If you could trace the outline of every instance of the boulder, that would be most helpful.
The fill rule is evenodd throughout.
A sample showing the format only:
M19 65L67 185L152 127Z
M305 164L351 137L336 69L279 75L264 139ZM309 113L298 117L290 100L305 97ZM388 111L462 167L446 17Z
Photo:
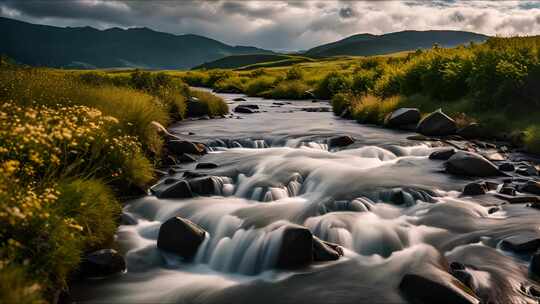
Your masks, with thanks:
M198 155L202 155L206 153L206 149L204 145L200 143L198 143L182 140L171 140L167 142L167 147L171 152L175 154L180 155L185 153Z
M439 109L439 110L432 113L425 117L418 123L417 130L418 133L429 136L443 136L455 134L457 129L455 121L451 118L445 114Z
M258 110L259 108L259 106L254 104L244 104L238 107L250 108L248 109Z
M171 178L167 178L161 182L151 187L150 190L156 197L161 198L189 198L193 196L190 186L188 182L184 180L180 180Z
M528 165L522 165L518 167L515 172L518 174L525 176L536 176L538 175L538 171L534 166Z
M459 151L452 156L445 164L446 170L450 173L458 175L487 177L488 176L499 176L503 175L494 164L480 155L472 152Z
M204 240L206 235L206 231L194 223L186 219L179 217L173 217L162 224L159 230L157 245L158 248L168 252L177 254L182 257L188 259L193 257Z
M464 187L463 194L464 195L472 196L479 195L485 195L488 190L487 186L486 186L485 182L473 182L468 184Z
M540 277L540 252L538 252L534 254L531 259L529 269L531 273L539 277Z
M313 261L331 261L339 259L340 256L343 256L344 253L342 248L339 245L321 240L313 235Z
M242 105L240 106L235 107L233 111L237 113L241 113L248 114L257 113L257 111L249 107L247 107Z
M216 194L216 188L214 180L215 179L211 176L202 176L204 177L200 177L194 178L189 180L189 185L193 193L195 193L199 195L212 195Z
M447 160L456 153L456 150L453 148L447 148L439 150L433 152L429 155L429 159L436 160Z
M519 191L521 192L532 193L530 194L540 195L540 182L534 181L529 181L527 182L519 188Z
M196 165L195 169L213 169L218 167L218 165L214 163L200 163Z
M307 265L313 262L314 255L313 252L313 247L314 247L312 234L307 228L295 225L287 225L283 230L280 248L277 261L277 267L279 268L288 269L302 267Z
M419 121L421 117L420 112L417 108L399 108L391 113L388 117L386 121L386 125L390 127L399 127L409 125L416 125Z
M185 153L180 156L179 161L183 163L189 163L196 162L197 160L197 159L194 155L186 153Z
M327 143L329 148L343 147L346 146L353 144L355 141L351 136L343 135L345 136L335 136L328 139Z
M510 186L504 186L500 189L499 193L507 195L514 196L516 195L516 189Z
M502 171L510 172L515 170L515 166L511 163L506 162L499 165L499 170Z
M242 98L238 97L240 98L235 98L232 100L238 102L241 101L246 101L246 99Z
M512 236L505 239L501 242L501 247L510 250L517 252L534 252L540 248L540 236L538 233L534 233L528 232L530 233L524 233Z
M460 136L467 139L471 139L482 138L486 137L486 131L482 126L477 123L472 123L458 130L457 133Z
M126 270L126 263L123 257L116 250L112 249L102 249L85 255L81 260L80 269L81 274L85 277L103 277L108 276L114 274L120 273Z
M451 281L444 281L444 278L434 278L434 279L415 274L406 274L401 281L399 285L399 289L411 303L428 304L436 303L439 304L476 304L480 301L475 297L468 293L460 286Z

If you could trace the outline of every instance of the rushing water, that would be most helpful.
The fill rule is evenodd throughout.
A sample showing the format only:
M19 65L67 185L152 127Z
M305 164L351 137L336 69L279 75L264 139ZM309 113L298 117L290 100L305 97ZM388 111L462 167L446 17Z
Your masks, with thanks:
M261 114L239 114L241 119L231 118L181 122L170 129L172 133L188 135L188 139L207 143L214 150L199 161L218 163L218 168L206 171L214 177L216 196L187 199L159 199L149 196L129 202L124 210L138 219L138 225L119 226L117 237L118 245L128 262L128 273L106 279L85 281L74 287L75 300L94 303L407 303L397 288L404 273L422 271L442 276L443 263L456 261L468 265L478 295L495 303L537 303L522 292L523 286L534 284L527 271L529 256L520 256L501 249L499 241L513 235L527 233L540 234L540 211L520 205L502 205L495 213L491 209L502 201L484 197L477 199L461 197L461 188L472 179L457 178L443 172L443 162L428 159L428 155L437 148L421 142L406 140L410 133L362 125L336 117L328 112L305 112L302 107L330 107L325 102L295 101L279 106L268 100L253 98L240 102L231 101L241 95L221 94L233 106L243 103L258 104L262 109ZM286 222L307 226L318 238L343 245L346 255L335 262L316 263L298 271L277 270L274 266L280 239L280 229ZM177 215L187 218L205 228L209 235L189 264L156 248L156 240L161 222ZM351 135L357 142L341 150L328 150L325 140L334 135ZM404 191L404 204L391 204L391 196L400 190Z

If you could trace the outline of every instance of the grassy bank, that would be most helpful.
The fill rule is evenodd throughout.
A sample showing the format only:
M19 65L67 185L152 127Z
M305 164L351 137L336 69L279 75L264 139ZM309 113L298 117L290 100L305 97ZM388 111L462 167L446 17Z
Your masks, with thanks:
M472 44L451 49L435 47L429 50L406 52L388 56L345 58L331 58L285 67L258 69L251 71L233 71L225 70L193 71L177 74L187 83L210 87L220 91L241 92L254 96L296 99L314 96L323 99L333 99L334 109L337 114L349 108L353 118L360 122L381 123L385 116L395 108L404 106L417 107L424 113L441 108L461 123L480 122L490 135L497 135L524 132L523 140L529 151L540 153L539 123L540 115L540 37L510 38L492 38L482 44Z
M127 189L137 188L144 189L153 179L154 165L158 164L163 142L151 122L156 121L164 125L187 116L189 109L187 101L194 94L204 106L208 115L222 115L228 110L221 98L192 91L179 80L167 75L136 72L113 75L103 72L67 72L55 70L22 68L4 63L0 70L0 202L0 303L35 303L50 302L58 291L66 287L70 276L77 270L82 255L87 252L111 246L120 211L119 197Z

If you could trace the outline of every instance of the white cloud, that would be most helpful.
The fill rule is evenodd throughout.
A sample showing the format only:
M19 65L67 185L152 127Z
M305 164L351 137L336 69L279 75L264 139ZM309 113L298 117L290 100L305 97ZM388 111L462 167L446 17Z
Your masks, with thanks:
M146 26L156 30L180 34L191 33L208 36L232 44L252 45L274 49L306 49L319 44L334 41L355 33L368 33L377 34L405 30L447 29L472 31L492 35L525 35L540 34L540 5L538 1L472 1L440 0L431 2L420 0L398 1L261 1L203 1L199 0L175 2L163 1L84 0L67 2L61 1L29 1L0 0L0 15L32 22L63 26L76 26L89 25L102 28L113 26L127 27Z

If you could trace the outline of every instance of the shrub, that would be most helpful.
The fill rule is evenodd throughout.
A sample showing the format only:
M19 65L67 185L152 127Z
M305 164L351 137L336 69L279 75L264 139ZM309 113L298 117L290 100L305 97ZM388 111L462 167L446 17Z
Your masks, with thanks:
M228 106L221 97L219 97L211 93L203 91L197 90L192 90L190 94L198 99L198 104L197 115L194 110L189 108L194 105L190 104L188 106L188 113L191 112L196 116L204 113L213 116L224 115L229 113Z
M318 86L316 90L316 94L319 98L326 99L331 99L333 95L342 92L347 92L351 90L352 85L352 81L349 76L335 72L331 72L322 79Z
M262 93L270 90L274 87L275 83L275 78L268 76L262 76L251 80L246 83L246 88L245 93L249 96L257 96Z
M283 81L279 83L276 87L271 90L269 97L277 99L302 99L306 97L306 93L310 88L306 84L299 80L295 80L293 81Z
M303 73L300 67L298 66L294 66L288 70L286 74L286 80L301 80L303 77Z
M540 127L537 125L533 125L526 129L525 144L526 147L529 152L533 153L540 154Z
M362 123L382 124L388 114L389 114L397 108L399 103L399 97L393 97L385 99L380 99L375 96L371 95L366 96L362 96L360 100L352 103L352 114L353 118Z

